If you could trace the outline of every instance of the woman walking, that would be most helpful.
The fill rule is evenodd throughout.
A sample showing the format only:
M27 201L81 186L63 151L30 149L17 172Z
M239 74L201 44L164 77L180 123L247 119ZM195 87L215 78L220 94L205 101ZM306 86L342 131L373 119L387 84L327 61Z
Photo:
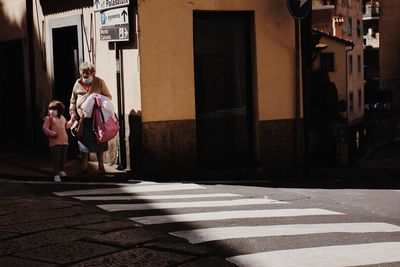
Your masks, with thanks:
M95 76L96 72L95 66L91 63L85 62L80 65L80 77L76 82L73 88L70 103L70 108L71 122L80 121L84 120L83 127L83 132L82 136L78 137L78 144L81 155L81 168L83 172L87 172L89 153L94 152L97 154L98 164L98 173L105 173L104 162L104 151L108 150L108 142L98 143L92 126L94 122L92 118L85 117L82 107L82 105L91 94L100 94L111 100L111 95L104 81L100 77Z

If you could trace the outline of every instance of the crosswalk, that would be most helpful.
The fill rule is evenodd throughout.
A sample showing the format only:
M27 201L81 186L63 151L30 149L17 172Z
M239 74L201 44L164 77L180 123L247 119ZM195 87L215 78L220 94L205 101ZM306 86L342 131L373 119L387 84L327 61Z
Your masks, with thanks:
M154 225L160 226L169 224L174 230L168 230L171 235L182 238L193 244L212 244L217 241L220 246L226 242L242 242L246 240L252 243L263 242L263 238L296 237L321 239L333 234L343 235L350 234L360 236L377 233L381 234L400 233L400 226L381 222L344 222L347 214L337 211L313 207L301 208L292 207L290 202L272 199L267 197L250 197L237 193L216 191L213 186L206 186L193 183L165 183L144 182L133 185L58 192L53 194L63 197L72 197L81 201L91 201L104 210L110 212L123 212L126 217L133 221L150 227ZM306 246L259 250L243 253L239 250L232 251L232 255L225 257L228 261L240 266L349 266L376 265L388 263L400 263L400 240L382 240L363 242L355 240L352 244L347 240L345 244L341 244L340 239L333 244L308 247ZM324 218L319 222L302 223L305 218L314 216ZM190 223L190 227L184 227L185 223ZM334 221L341 217L340 223ZM225 223L231 221L231 226Z
M205 212L189 213L148 216L134 217L130 218L131 220L147 225L161 224L172 223L184 222L207 221L220 221L232 219L265 218L281 217L304 216L331 215L336 215L341 213L320 209L315 209L312 208L308 209L288 209L256 210L241 210L227 211Z

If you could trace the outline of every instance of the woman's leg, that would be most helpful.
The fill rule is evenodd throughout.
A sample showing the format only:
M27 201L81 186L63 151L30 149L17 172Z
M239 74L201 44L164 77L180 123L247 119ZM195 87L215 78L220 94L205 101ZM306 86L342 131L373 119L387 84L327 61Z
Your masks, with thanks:
M81 152L81 169L85 171L87 170L88 166L88 157L89 153Z
M101 172L105 172L104 164L104 160L103 155L104 157L104 152L97 152L96 155L97 153L98 165L98 171Z

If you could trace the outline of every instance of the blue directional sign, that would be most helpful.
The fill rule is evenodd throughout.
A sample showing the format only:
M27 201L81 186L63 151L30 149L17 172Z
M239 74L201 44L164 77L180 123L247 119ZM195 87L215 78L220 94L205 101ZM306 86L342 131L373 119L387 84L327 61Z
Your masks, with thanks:
M290 12L292 16L298 19L302 19L307 16L307 15L311 8L312 4L312 0L287 0L287 5Z

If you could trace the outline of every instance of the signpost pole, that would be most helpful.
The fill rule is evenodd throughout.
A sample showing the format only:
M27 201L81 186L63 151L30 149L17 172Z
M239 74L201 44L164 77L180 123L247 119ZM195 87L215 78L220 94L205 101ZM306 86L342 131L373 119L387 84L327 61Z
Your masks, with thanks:
M304 135L302 134L301 115L301 96L300 92L301 88L300 89L301 77L300 79L301 72L300 68L301 64L300 45L301 45L300 28L300 23L301 23L300 19L295 18L295 77L295 96L296 100L295 114L296 141L296 158L297 174L302 175L304 171L303 149L303 145L302 138Z
M296 134L295 138L296 160L297 175L301 176L304 175L305 170L304 147L304 127L302 127L301 114L301 78L302 71L301 67L302 63L301 46L301 35L300 33L301 19L305 18L310 11L312 4L312 0L286 0L287 4L290 14L294 17L295 23L295 128Z
M129 26L128 9L130 4L129 0L110 1L102 0L93 0L94 11L100 12L100 40L114 43L116 66L116 77L118 112L118 117L120 128L119 133L118 156L117 169L122 170L127 169L126 141L125 136L125 103L122 79L121 78L121 70L122 66L121 62L122 56L122 52L117 42L124 41L129 41Z
M125 130L125 113L123 104L123 97L121 87L121 51L118 46L117 42L114 42L114 46L116 63L116 76L117 92L118 110L118 114L120 129L119 133L118 164L117 169L122 170L126 169L127 165L126 153Z

